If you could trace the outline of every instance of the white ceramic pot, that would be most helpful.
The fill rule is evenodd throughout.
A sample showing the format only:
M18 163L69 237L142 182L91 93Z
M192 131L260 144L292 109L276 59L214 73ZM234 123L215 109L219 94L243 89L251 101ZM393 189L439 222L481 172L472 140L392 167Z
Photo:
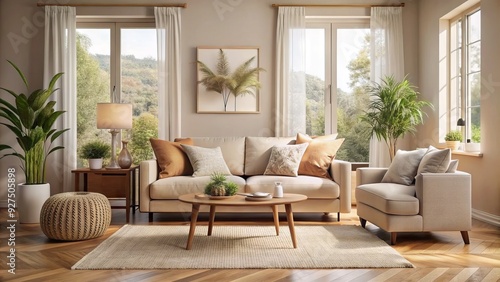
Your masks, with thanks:
M103 169L102 168L103 159L101 158L97 159L88 159L90 169L95 170Z
M465 143L465 151L468 152L480 152L481 150L481 148L480 143Z
M451 149L452 150L458 150L460 143L460 141L446 141L446 147Z
M50 196L50 183L42 184L32 184L28 185L23 183L17 185L17 209L19 213L19 219L20 223L40 223L40 212L42 207L44 203Z

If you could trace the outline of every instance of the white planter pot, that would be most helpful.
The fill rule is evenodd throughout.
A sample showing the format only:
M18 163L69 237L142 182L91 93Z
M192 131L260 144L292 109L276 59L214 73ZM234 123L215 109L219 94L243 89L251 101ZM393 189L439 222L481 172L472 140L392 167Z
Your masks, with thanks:
M97 159L88 159L90 169L95 170L103 169L102 168L103 159L101 158Z
M481 150L481 148L480 143L465 143L465 151L468 152L480 152Z
M40 223L40 212L42 207L44 203L50 196L50 183L44 184L31 184L33 185L19 184L17 186L17 209L19 213L19 219L20 223Z
M452 151L457 150L458 150L460 143L460 141L446 141L446 147L451 149Z

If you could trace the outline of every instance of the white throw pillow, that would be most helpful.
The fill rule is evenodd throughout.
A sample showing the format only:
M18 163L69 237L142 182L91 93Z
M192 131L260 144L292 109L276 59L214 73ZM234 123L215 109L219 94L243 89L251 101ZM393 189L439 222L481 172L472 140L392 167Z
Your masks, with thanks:
M451 149L444 149L440 150L430 145L428 149L423 157L420 163L418 168L417 175L424 173L442 173L446 172L449 166L451 159Z
M226 164L220 147L212 148L207 148L182 144L181 143L182 148L186 153L190 161L194 171L193 176L197 177L200 176L209 176L215 172L221 173L225 175L231 175L230 171Z
M310 143L302 143L304 144L295 145L273 146L271 151L271 155L268 164L264 173L264 175L275 175L294 176L298 176L298 171L300 163L305 151L309 144Z
M411 185L413 182L418 170L419 164L427 149L418 149L411 151L398 150L388 170L384 176L382 180L383 183L396 183L406 185Z
M454 173L456 172L458 168L459 160L451 160L447 170L446 173Z

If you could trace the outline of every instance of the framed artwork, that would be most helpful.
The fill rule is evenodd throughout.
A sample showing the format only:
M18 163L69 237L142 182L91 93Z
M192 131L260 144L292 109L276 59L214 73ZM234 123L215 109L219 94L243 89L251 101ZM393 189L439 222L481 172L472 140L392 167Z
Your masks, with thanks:
M260 86L259 77L259 73L262 69L259 66L259 47L197 47L197 113L259 113L260 109L260 104L259 90Z

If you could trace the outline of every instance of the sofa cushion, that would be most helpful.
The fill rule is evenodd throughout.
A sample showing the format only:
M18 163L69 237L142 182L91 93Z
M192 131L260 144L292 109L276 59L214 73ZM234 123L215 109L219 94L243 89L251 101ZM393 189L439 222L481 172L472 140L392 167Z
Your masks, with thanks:
M193 144L192 140L188 138L181 140L178 142L171 142L164 140L152 138L151 137L150 142L157 160L158 165L160 169L159 178L163 178L176 176L181 175L193 175L193 169L187 156L181 147L181 143L184 144L191 145Z
M413 185L409 186L400 184L390 183L374 183L357 186L355 191L356 201L372 207L388 214L397 215L416 215L419 211L419 202L415 196L415 186Z
M150 185L150 196L152 200L158 200L167 199L176 200L181 195L192 193L204 193L205 186L210 182L210 176L195 177L189 176L177 176L179 177L167 178L161 179L156 181ZM244 192L245 186L245 180L238 176L227 176L227 180L236 183L238 186L238 192Z
M246 187L245 189L247 193L262 192L273 193L274 191L275 182L281 182L282 184L284 193L294 193L306 195L310 199L336 199L340 197L340 188L338 184L329 179L310 176L306 176L300 175L296 177L278 176L257 175L247 178Z
M305 151L309 144L307 143L297 145L291 145L273 146L268 164L264 173L264 175L275 175L294 176L298 176L298 171L300 163Z
M207 148L180 144L188 156L194 171L192 176L198 177L201 176L209 176L216 172L226 175L230 175L231 174L224 160L220 147L212 148Z
M193 145L202 147L211 148L220 147L225 161L232 175L244 175L245 151L245 137L192 137Z
M244 154L245 152L245 175L263 175L269 161L272 147L276 145L280 145L295 144L295 137L246 137Z
M338 139L328 139L328 136L323 136L315 138L312 138L306 135L298 133L296 141L297 144L310 143L303 156L299 167L298 174L305 175L316 176L326 178L330 178L329 169L331 163L344 140L344 138Z
M419 149L411 151L398 150L388 170L384 176L381 182L386 183L396 183L400 184L409 185L413 183L414 179L417 174L417 170L420 162L422 158L426 152L426 149Z
M430 145L427 151L421 160L418 168L417 175L424 173L442 173L446 172L449 166L451 158L451 149L445 149L441 150L436 148Z

